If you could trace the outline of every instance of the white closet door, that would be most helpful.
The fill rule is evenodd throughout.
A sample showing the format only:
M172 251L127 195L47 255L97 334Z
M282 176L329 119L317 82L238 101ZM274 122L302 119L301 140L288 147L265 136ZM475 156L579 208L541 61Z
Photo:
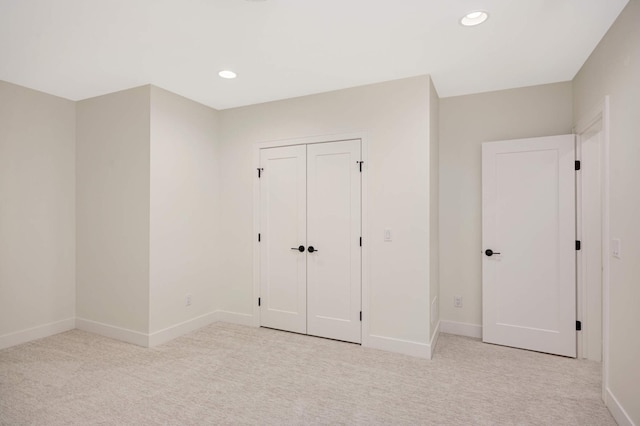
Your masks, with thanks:
M260 164L263 169L260 181L261 210L260 291L261 300L260 317L262 326L301 333L306 333L307 328L306 259L306 250L301 252L296 249L300 246L306 247L306 146L296 146L261 149Z
M483 340L487 342L573 357L576 357L575 204L574 135L486 143L482 144L483 256Z
M361 302L361 175L358 162L361 158L361 146L358 140L308 145L307 178L308 221L307 226L308 245L307 260L307 303L308 315L307 330L309 334L357 343L361 343L361 324L360 320Z

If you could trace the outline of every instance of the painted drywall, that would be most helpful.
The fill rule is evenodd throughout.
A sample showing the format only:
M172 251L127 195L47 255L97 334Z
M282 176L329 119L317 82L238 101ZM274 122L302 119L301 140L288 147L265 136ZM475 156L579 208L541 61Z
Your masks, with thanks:
M572 88L570 82L560 83L440 99L440 314L441 320L480 326L482 319L482 307L481 182L481 146L482 142L572 133ZM463 308L454 308L454 296L462 296Z
M368 317L369 334L383 339L427 344L429 337L429 203L428 190L429 168L429 76L412 78L264 104L220 111L220 147L219 154L221 178L219 221L221 225L219 243L222 248L219 259L222 310L251 315L257 298L253 293L253 272L252 249L255 238L253 224L253 185L257 176L254 162L254 145L259 142L324 135L364 132L368 135L368 162L365 166L368 174L368 228L365 232L364 249L370 252L370 311L363 314ZM392 230L393 242L383 242L385 227Z
M150 86L144 86L78 102L76 106L77 115L76 144L76 179L77 295L77 317L83 320L140 333L147 333L149 322L149 238L150 156L149 149L150 117L149 110Z
M429 86L430 93L429 98L429 185L429 239L430 243L429 254L430 309L431 320L430 323L430 334L433 338L439 319L439 211L439 96L431 80Z
M638 164L640 157L640 50L640 1L631 0L573 80L574 117L577 122L601 102L606 95L610 96L609 160L610 170L609 201L610 221L610 236L621 240L621 259L610 257L609 348L609 390L633 423L640 424L640 335L636 329L640 321L640 310L637 305L640 300L640 228L638 221L640 214L640 192L638 186L640 171ZM609 400L608 405L616 403ZM619 424L625 424L618 418Z
M75 107L74 102L0 81L0 347L24 342L22 331L29 330L24 336L41 337L62 321L72 328L75 311Z
M217 225L218 171L215 143L217 136L217 111L162 89L152 86L150 108L150 267L150 317L149 332L153 333L202 316L215 311L217 302L215 261L217 247L221 245L216 236ZM191 305L187 307L186 300L187 294L191 295Z

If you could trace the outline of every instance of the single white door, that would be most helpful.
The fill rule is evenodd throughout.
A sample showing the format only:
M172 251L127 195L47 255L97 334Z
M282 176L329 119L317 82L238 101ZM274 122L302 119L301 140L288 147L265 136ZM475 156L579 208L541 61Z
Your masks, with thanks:
M361 302L361 176L360 169L361 149L359 140L311 144L307 149L307 198L308 202L307 223L308 248L307 253L307 284L308 334L357 343L361 343L361 324L360 320Z
M262 170L260 184L261 209L260 216L261 243L260 258L260 322L262 326L301 333L306 333L307 324L306 301L306 208L306 146L295 146L264 149L260 150L260 166ZM297 250L302 245L302 251Z
M596 361L602 361L602 271L603 267L602 254L602 186L601 177L602 173L601 156L601 121L579 136L578 153L582 164L581 171L577 174L579 206L577 220L577 226L579 238L583 244L578 257L578 282L582 282L582 286L578 286L578 311L581 312L582 331L578 337L578 345L582 344L582 357Z
M483 264L483 341L503 345L572 357L576 357L575 204L575 168L574 135L558 136L486 143L482 144Z

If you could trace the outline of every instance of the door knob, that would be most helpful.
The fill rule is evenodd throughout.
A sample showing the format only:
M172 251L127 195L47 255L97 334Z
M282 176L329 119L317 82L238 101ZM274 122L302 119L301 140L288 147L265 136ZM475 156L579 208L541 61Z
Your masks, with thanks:
M494 251L490 249L486 249L488 250L485 250L485 255L489 256L489 257L495 254L502 254L498 252L494 252Z
M292 250L296 250L300 252L304 252L305 250L304 246L302 245L298 246L300 247L295 248L295 247L290 249Z
M313 246L309 246L308 248L308 252L311 253L319 251L320 250L315 249Z

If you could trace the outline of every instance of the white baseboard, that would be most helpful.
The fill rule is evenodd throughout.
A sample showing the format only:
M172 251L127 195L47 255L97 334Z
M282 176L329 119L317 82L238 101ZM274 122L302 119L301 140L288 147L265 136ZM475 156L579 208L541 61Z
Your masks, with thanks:
M224 322L241 325L251 326L255 326L255 320L253 315L249 314L240 313L227 311L217 311L218 321Z
M76 328L101 335L107 337L145 347L153 347L165 343L183 335L213 323L220 321L244 325L253 326L253 316L248 314L244 314L226 311L214 311L149 334L81 318L77 318L75 322Z
M167 342L183 335L191 332L220 320L219 311L214 311L186 321L185 321L155 332L148 335L148 346L153 347Z
M51 336L60 333L71 330L75 328L75 317L66 319L41 325L34 327L6 334L0 336L0 349L6 348L28 342L34 340Z
M482 338L482 326L474 324L452 321L444 320L440 320L440 332L445 333L464 336L469 337L478 338Z
M619 426L635 426L629 415L627 413L617 399L613 394L609 388L606 388L605 395L605 404L611 413L615 420Z
M149 347L149 335L145 333L140 332L115 326L81 318L76 318L76 328L85 331L90 332L114 339L144 347Z
M386 351L399 353L416 357L427 359L431 359L431 348L429 344L375 335L370 335L363 341L362 346Z
M429 344L430 348L430 354L429 359L432 359L433 357L440 332L440 321L438 321L433 334L431 338L431 340Z

